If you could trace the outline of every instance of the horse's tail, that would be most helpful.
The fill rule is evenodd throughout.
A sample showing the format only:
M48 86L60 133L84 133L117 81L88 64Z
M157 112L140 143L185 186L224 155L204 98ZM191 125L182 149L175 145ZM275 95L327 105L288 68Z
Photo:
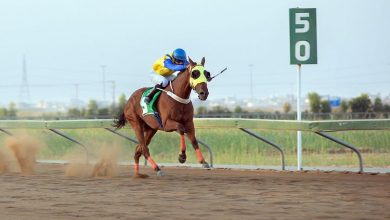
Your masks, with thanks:
M121 111L115 118L112 125L114 127L117 129L119 129L123 127L126 123L126 119L125 116L124 111Z

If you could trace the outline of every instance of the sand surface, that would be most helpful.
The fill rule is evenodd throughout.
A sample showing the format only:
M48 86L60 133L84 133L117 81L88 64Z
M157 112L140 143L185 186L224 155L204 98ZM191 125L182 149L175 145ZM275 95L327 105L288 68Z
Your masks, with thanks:
M210 170L205 170L197 168L181 168L163 167L167 175L163 177L157 177L150 168L141 168L141 172L149 174L150 178L142 179L134 179L132 166L119 166L116 176L111 178L93 177L73 177L65 176L65 165L39 164L35 167L35 173L31 175L24 175L15 172L0 174L0 220L40 219L193 219L352 219L390 219L390 174L381 174L377 175L333 172L329 173L320 172L262 171L248 171L216 169Z

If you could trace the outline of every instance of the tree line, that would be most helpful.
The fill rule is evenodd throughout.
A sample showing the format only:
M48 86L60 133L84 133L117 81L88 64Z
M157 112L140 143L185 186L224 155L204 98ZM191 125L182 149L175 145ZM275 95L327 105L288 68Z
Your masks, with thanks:
M98 118L110 116L115 116L119 113L117 112L123 111L124 108L127 101L126 98L125 94L121 94L118 99L118 104L112 104L111 106L107 107L99 107L97 101L92 99L88 103L86 107L81 109L77 108L69 108L67 113L67 117L72 118Z
M367 94L364 93L359 96L351 99L352 100L342 100L338 109L342 113L350 112L357 113L367 113L372 112L379 113L390 112L390 104L383 104L380 97L376 97L372 103L372 101ZM321 97L317 93L313 92L308 94L309 101L310 105L310 111L313 113L329 113L333 111L328 100L321 100Z
M97 101L93 99L89 100L88 104L82 108L69 108L65 114L60 112L47 113L43 113L41 117L48 118L59 118L63 117L75 119L82 118L106 118L116 116L118 112L123 110L125 105L127 101L125 94L121 94L118 99L118 104L113 104L107 107L100 107ZM11 102L8 107L9 108L4 107L0 107L0 119L3 118L14 119L18 117L18 110L15 103ZM20 118L20 113L19 116Z
M386 118L390 112L390 104L383 104L383 103L380 97L378 97L373 100L371 100L367 93L362 94L349 100L341 100L340 106L332 109L330 102L326 99L322 99L320 95L316 92L312 92L308 94L309 105L309 109L303 112L303 114L325 115L336 114L341 114L352 113L361 114L356 118L363 118L369 113L383 113L387 114ZM226 116L233 115L247 115L259 113L262 114L282 114L278 111L272 112L267 112L260 109L255 109L250 111L237 105L234 109L230 109L225 106L214 106L209 108L202 106L197 107L195 112L197 115L206 116L215 115L217 114ZM292 110L292 106L290 102L285 102L282 107L284 114L290 114ZM327 119L324 116L323 119Z
M362 94L349 100L341 100L340 106L336 108L331 107L329 100L324 99L316 92L308 93L309 109L302 113L305 114L312 114L317 115L336 114L359 113L360 115L354 118L367 118L367 114L371 114L370 116L380 113L388 118L390 114L390 104L383 104L382 100L378 97L372 100L366 93ZM86 106L82 108L69 108L65 114L66 118L104 118L116 116L119 112L123 110L127 101L125 94L120 94L117 104L101 108L96 100L90 100ZM200 106L195 109L196 116L205 117L211 117L214 115L222 115L226 117L233 117L239 115L262 114L274 114L278 115L283 113L293 115L291 103L285 102L282 107L282 113L278 111L273 112L265 111L260 109L250 110L244 108L240 106L236 106L232 109L225 106L221 106L219 105L208 108L204 106ZM3 107L0 108L0 118L16 118L18 115L18 111L14 102L11 102L7 108ZM54 113L55 116L62 116L64 113ZM327 117L318 117L320 118L327 119Z
M9 118L13 118L17 116L17 111L16 104L14 102L10 102L10 105L9 103L8 108L2 107L0 107L0 118L5 118L5 117Z

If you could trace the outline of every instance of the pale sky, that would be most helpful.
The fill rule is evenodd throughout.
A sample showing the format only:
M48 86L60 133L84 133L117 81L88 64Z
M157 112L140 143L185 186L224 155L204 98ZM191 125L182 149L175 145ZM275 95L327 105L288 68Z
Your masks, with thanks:
M315 91L322 95L352 97L365 93L390 95L390 6L389 0L360 0L346 1L336 0L318 1L310 0L306 1L212 0L167 0L163 1L155 0L132 1L128 0L0 0L0 104L6 104L12 100L19 101L20 87L22 80L22 56L26 56L29 88L32 103L40 100L53 101L68 101L76 95L74 84L79 84L79 98L83 100L103 98L101 65L106 65L106 80L116 81L116 94L124 93L128 95L139 87L152 85L148 77L152 64L156 59L178 47L185 49L190 57L197 61L206 56L206 68L213 74L227 66L229 70L209 84L209 100L230 96L241 98L250 98L250 71L249 64L253 64L253 87L254 97L263 97L275 95L295 94L296 82L296 67L289 64L289 8L297 7L306 8L317 8L318 65L304 65L302 69L302 95ZM107 83L106 94L107 100L111 100L111 85Z

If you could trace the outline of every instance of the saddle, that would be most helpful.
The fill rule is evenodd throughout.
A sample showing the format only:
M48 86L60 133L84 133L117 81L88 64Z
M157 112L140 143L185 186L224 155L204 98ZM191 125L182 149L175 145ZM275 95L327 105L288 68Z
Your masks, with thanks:
M149 104L145 103L145 97L152 91L153 87L146 89L143 93L140 100L140 104L143 112L142 115L144 117L147 115L154 115L158 122L161 127L163 127L162 123L161 118L154 104L155 104L156 101L161 93L161 91L158 91L153 97Z

